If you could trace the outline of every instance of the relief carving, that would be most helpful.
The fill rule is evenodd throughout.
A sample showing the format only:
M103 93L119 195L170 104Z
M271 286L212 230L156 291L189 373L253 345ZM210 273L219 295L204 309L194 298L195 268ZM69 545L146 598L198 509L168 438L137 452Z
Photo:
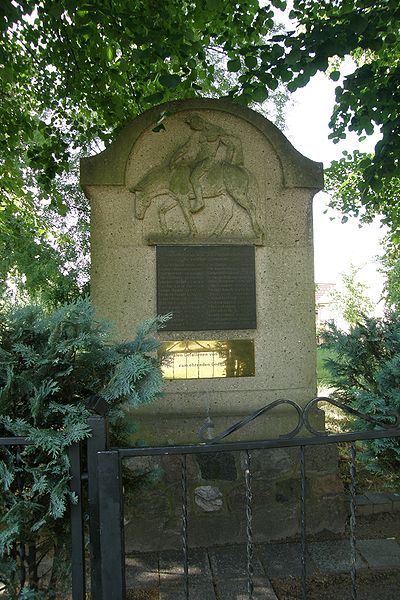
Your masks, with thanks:
M167 224L166 213L179 206L188 228L187 236L196 238L199 234L195 219L196 214L204 209L206 200L214 200L223 195L228 196L232 201L208 236L216 237L221 236L232 218L234 203L243 208L247 214L257 243L262 243L263 237L259 212L260 206L257 180L243 164L243 152L241 140L221 127L208 121L196 113L191 113L185 121L191 131L190 137L172 153L169 159L149 170L134 187L129 188L135 197L135 216L139 219L144 219L147 210L153 200L162 196L165 200L159 205L158 218L162 233L167 236L175 233Z

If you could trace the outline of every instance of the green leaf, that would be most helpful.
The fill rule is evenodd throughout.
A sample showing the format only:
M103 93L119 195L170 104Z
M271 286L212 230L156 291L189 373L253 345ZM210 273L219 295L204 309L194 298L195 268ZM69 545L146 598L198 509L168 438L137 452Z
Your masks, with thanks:
M255 56L249 55L250 56L246 56L244 60L246 66L250 69L257 67L257 60Z
M253 92L253 97L254 101L262 103L266 100L268 96L268 89L262 86L258 86Z
M157 92L153 94L149 96L148 96L144 99L145 101L151 104L156 104L160 103L163 99L164 98L164 94L161 92Z
M236 72L240 70L241 66L241 62L239 58L235 59L233 59L228 61L227 64L227 68L229 72Z
M334 81L338 81L340 77L340 72L336 70L330 73L330 79L332 79Z
M180 84L181 80L180 76L176 74L164 74L159 77L159 83L163 86L171 90L172 90L176 89L179 84Z

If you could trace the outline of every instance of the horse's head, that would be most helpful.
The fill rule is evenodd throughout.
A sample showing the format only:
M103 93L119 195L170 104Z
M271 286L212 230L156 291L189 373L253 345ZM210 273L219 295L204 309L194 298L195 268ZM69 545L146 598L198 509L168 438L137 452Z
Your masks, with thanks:
M141 220L144 218L146 211L149 206L151 202L151 197L139 189L130 188L130 192L134 195L135 201L135 217Z

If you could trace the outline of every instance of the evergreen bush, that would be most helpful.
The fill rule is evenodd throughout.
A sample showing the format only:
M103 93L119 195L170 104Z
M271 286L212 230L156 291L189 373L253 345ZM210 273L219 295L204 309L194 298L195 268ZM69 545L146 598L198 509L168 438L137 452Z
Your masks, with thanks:
M389 311L383 318L366 318L351 328L349 333L341 332L333 323L323 335L323 348L328 349L332 355L325 362L325 368L329 371L331 384L335 389L331 396L363 413L374 417L387 423L393 423L392 413L400 413L400 324L399 313ZM400 443L398 438L386 438L363 443L360 457L369 471L383 476L387 481L398 486L400 482ZM377 427L359 418L355 418L351 424L359 430L369 430Z
M79 300L49 314L36 305L13 309L2 313L0 324L0 436L24 436L32 442L29 446L16 448L0 447L0 474L2 481L2 492L0 498L0 580L6 587L7 598L28 600L54 597L61 581L67 579L69 543L69 505L76 500L69 489L69 470L68 447L90 436L87 420L89 413L84 403L95 394L108 402L111 429L121 442L132 430L132 419L125 416L131 408L150 401L161 391L162 381L159 362L154 352L159 344L152 335L168 317L157 317L142 324L132 342L116 343L110 342L110 327L97 319L89 300ZM39 576L42 561L49 565L47 576L41 580Z

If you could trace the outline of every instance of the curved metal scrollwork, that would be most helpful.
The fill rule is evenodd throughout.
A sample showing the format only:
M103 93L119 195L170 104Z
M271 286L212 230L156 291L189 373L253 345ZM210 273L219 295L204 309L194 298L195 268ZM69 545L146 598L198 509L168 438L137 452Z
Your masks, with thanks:
M286 439L295 437L301 429L303 424L303 409L298 404L293 401L285 399L279 399L265 406L248 416L234 424L218 435L210 439L206 439L205 434L206 430L208 430L210 426L210 420L201 427L199 431L200 437L204 443L213 444L218 442L244 427L262 415L270 411L278 406L285 405L291 406L295 409L297 416L297 423L293 430L292 430L286 434L279 436Z
M385 419L389 417L394 418L394 422L389 423L370 416L336 400L326 397L316 397L308 402L302 411L304 425L309 432L317 436L325 436L329 435L329 432L316 430L310 423L310 416L313 409L317 407L320 402L325 402L337 407L349 415L355 416L372 425L377 426L388 432L399 428L400 424L400 414L391 411L381 417Z
M311 424L310 419L314 410L317 408L319 403L324 402L334 406L342 410L343 412L356 417L388 433L399 432L400 424L400 414L393 412L389 412L381 417L383 420L370 416L336 400L326 397L315 397L308 402L305 407L301 407L298 403L287 399L280 399L264 406L250 415L235 423L225 430L214 437L209 438L206 434L210 432L215 426L209 416L199 430L199 435L202 442L209 444L214 444L219 442L236 432L242 429L259 417L269 412L279 406L287 406L292 407L295 411L297 419L297 423L293 429L287 433L279 436L282 439L291 439L297 436L304 427L307 431L315 436L327 438L334 435L326 431L319 431ZM350 432L353 433L359 433L362 438L364 432ZM388 417L392 419L392 423L387 421Z

